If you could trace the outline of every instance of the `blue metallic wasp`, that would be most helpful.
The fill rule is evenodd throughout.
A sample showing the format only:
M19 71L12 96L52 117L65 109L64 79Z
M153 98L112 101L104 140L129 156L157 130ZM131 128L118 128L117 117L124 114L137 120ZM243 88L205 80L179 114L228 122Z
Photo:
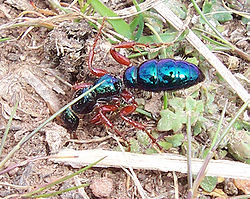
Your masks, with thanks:
M115 130L116 133L125 139L123 134L118 131L106 116L106 114L110 112L119 111L120 117L124 120L132 125L136 128L140 129L146 132L153 142L155 142L155 140L142 124L132 120L127 117L136 110L137 105L131 93L126 90L126 88L134 88L152 92L169 91L174 91L190 87L198 83L203 81L205 77L201 70L195 65L185 61L179 61L171 59L152 60L146 61L138 66L132 66L130 60L120 54L115 50L118 48L131 48L138 44L147 47L149 46L146 44L128 42L115 45L110 49L110 52L113 57L118 63L129 66L123 74L123 81L119 78L109 75L108 72L102 69L97 69L92 67L93 58L95 53L94 51L98 38L101 33L101 28L96 37L92 48L89 55L88 66L91 73L99 78L92 84L82 84L75 93L74 98L78 97L78 96L104 80L106 81L62 113L61 118L68 129L75 130L79 124L78 114L86 114L96 110L97 112L96 116L90 121L95 124L101 123ZM119 97L121 97L128 105L119 110L120 107ZM112 104L106 104L112 101L116 103Z

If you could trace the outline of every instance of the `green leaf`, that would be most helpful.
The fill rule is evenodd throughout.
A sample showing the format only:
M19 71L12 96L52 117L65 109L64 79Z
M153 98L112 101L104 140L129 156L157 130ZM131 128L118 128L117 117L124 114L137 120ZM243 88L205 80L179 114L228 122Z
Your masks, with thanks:
M190 57L192 58L187 58L186 61L191 63L195 65L198 65L199 62L196 57Z
M243 24L248 24L250 21L250 19L245 17L241 17L243 18L241 20Z
M148 154L155 154L156 152L157 151L153 148L147 148L145 153Z
M185 52L185 55L192 54L190 53L194 52L194 50L193 46L189 45L185 46L184 50L185 50L184 54ZM186 61L190 62L191 63L193 62L191 62L187 60L191 58L187 58Z
M195 90L191 95L192 98L198 98L198 97L200 94L200 90Z
M162 117L159 121L157 125L157 129L160 131L167 131L172 130L172 122L174 117L175 119L175 114L171 111L167 109L168 110L162 110L160 113L161 117Z
M240 130L244 129L250 132L250 123L243 120L238 120L234 123L233 127L234 126L235 129L236 127L236 130Z
M161 113L160 112L162 118L159 121L157 125L157 129L160 131L166 131L173 130L175 132L181 129L183 125L186 121L186 115L184 111L179 111L181 110L176 111L176 113L174 113L171 111L167 109L168 110L162 110Z
M196 112L192 112L191 115L191 124L192 126L196 123L199 118L200 114Z
M212 104L213 104L215 97L215 95L210 93L209 91L207 94L207 97L206 102L208 106Z
M144 19L142 13L141 13L135 18L138 18L138 30L134 38L135 41L138 41L141 36L143 32L144 26ZM135 6L137 11L140 12L141 10L136 0L133 0L133 2Z
M173 32L167 31L168 32L160 33L159 32L159 36L163 43L170 43L175 40L175 39L178 34L177 32ZM150 44L155 43L159 43L159 40L156 35L152 35L148 36L141 36L139 40L138 41L139 43ZM177 41L175 44L171 45L168 47L164 48L166 52L168 58L169 57L173 57L175 52L175 50L179 44ZM152 52L148 54L148 59L152 59L159 55L159 51L155 51L157 52Z
M143 32L144 26L143 16L141 15L138 16L139 20L137 21L139 21L138 26L138 30L134 38L135 41L138 41L141 36Z
M163 32L164 28L163 21L158 17L157 16L153 10L151 10L143 12L143 15L146 22L150 24L150 25L154 27L155 31L160 34L161 33Z
M196 136L201 133L202 129L202 123L199 121L197 121L193 129L193 133L195 137Z
M208 192L212 192L216 186L218 179L217 181L217 177L206 176L203 180L200 185L204 191Z
M203 5L203 7L202 9L204 14L206 14L214 12L222 12L220 13L216 13L211 16L212 15L207 15L207 17L208 19L212 17L213 18L219 22L226 22L232 20L232 18L233 18L231 14L227 12L227 10L223 7L219 1L210 1L206 0Z
M205 0L204 4L203 5L202 10L204 14L209 13L211 12L212 8L212 2L211 2L207 0Z
M217 152L218 158L216 156L215 159L224 159L228 153L228 150L219 149Z
M169 43L175 40L175 39L178 34L178 32L165 32L158 35L160 36L160 37L164 43ZM155 35L151 35L149 36L143 36L137 41L140 43L146 43L144 44L150 43L148 44L158 42L158 40L156 36Z
M175 113L178 120L182 123L186 123L187 121L186 116L186 112L181 110L176 110L176 113Z
M175 12L173 13L179 17L179 18L184 19L186 18L186 14L187 10L184 4L180 3L182 1L174 0L165 0L163 1L169 8L169 10L170 8L172 12Z
M174 147L178 147L182 145L184 139L184 135L182 134L176 134L172 136L169 136L165 138L167 142L172 143L170 144Z
M195 108L196 112L202 113L203 111L204 113L204 105L202 100L198 100L197 102L196 100L196 110Z
M223 23L229 21L233 19L232 15L229 13L228 13L226 9L220 5L217 5L213 6L213 11L218 12L225 11L225 13L219 13L213 14L213 17L218 21Z
M132 138L129 140L130 144L130 148L131 152L138 153L142 152L141 151L141 149L137 140L133 138Z
M184 110L185 106L185 99L177 97L173 98L168 100L170 101L168 102L170 106L174 108L176 110Z
M195 100L190 96L188 96L186 100L186 110L189 111L195 110L196 104L196 100Z
M234 133L229 141L228 145L227 145L229 153L236 159L243 162L250 163L250 133L249 131L241 130Z
M170 150L168 149L172 148L172 144L168 142L164 141L159 141L158 144L166 150Z
M129 39L132 39L132 34L130 28L130 26L122 19L108 19L107 21L110 23L116 32L124 36ZM108 17L117 17L119 16L110 9L103 4L98 0L89 0L88 4L89 3L93 6L94 10L98 12L101 16Z
M148 53L148 57L146 58L150 59L148 60L156 58L159 54L159 51L155 51L157 52L150 52Z
M142 144L143 146L147 146L150 145L151 141L151 140L145 132L141 131L138 131L140 132L136 132L138 133L136 134L138 142Z
M185 29L181 34L182 35L178 35L180 36L176 39L176 42L181 41L183 41L189 33L189 29Z
M130 27L131 32L135 31L139 23L139 19L140 21L139 17L135 17L129 25Z

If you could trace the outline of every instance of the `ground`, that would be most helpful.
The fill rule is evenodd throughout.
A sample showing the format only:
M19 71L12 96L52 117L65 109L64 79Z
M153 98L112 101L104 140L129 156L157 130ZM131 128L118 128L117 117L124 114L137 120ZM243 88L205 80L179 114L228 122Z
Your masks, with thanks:
M0 55L0 99L1 104L0 133L2 137L14 104L18 101L18 107L11 126L2 154L1 159L15 146L24 135L32 131L62 106L70 101L74 92L65 82L72 84L79 82L93 82L96 78L88 72L86 60L88 53L93 43L96 32L85 20L78 23L66 21L61 23L56 29L52 30L42 27L34 27L26 36L27 27L22 27L11 29L5 29L0 32L1 38L9 37L14 39L6 42L1 42ZM86 149L92 149L99 148L111 150L117 148L117 143L108 135L107 130L103 125L93 125L89 123L94 114L82 116L79 127L75 133L68 132L58 120L54 120L48 124L23 145L7 163L6 167L15 165L28 159L29 163L8 172L0 176L1 182L12 184L12 186L0 185L0 197L7 197L13 194L20 194L68 174L77 171L74 168L60 164L56 164L46 159L33 161L32 157L44 157L55 154L61 148ZM100 183L108 183L108 187L112 190L109 198L140 198L134 185L123 170L111 168L104 169L98 168L92 168L74 178L54 187L49 191L61 190L80 183L92 183L92 187L84 188L89 198L97 198L93 194L93 182ZM142 186L150 197L165 195L161 198L175 198L174 192L173 173L169 172L165 173L157 171L135 170L136 174ZM121 76L126 67L120 65L113 61L108 51L110 44L100 38L96 48L97 52L93 65L97 68L104 68L113 75ZM15 6L11 1L4 1L0 7L0 24L6 24L15 19L24 8ZM151 94L139 91L133 91L134 95L145 100L147 109L157 115L161 106L161 94ZM185 198L188 189L186 175L177 173L180 198ZM112 120L117 127L131 136L135 134L132 127L127 125L121 120L111 115ZM72 191L53 198L84 198L82 191ZM87 140L103 138L104 141L98 142L83 143L71 141L68 139ZM133 114L132 119L145 123L148 119L138 114ZM238 107L234 104L230 110L233 114L243 102L239 102ZM47 4L34 1L40 8L47 8ZM229 93L232 101L236 102L240 101L238 97ZM247 62L240 60L243 72ZM237 188L231 187L228 192L236 189L237 193L231 195L238 195ZM149 125L156 126L155 121ZM59 80L56 76L60 77L63 81ZM235 21L235 26L240 22ZM223 92L218 87L218 92ZM137 59L136 63L142 61ZM234 69L239 73L239 69Z

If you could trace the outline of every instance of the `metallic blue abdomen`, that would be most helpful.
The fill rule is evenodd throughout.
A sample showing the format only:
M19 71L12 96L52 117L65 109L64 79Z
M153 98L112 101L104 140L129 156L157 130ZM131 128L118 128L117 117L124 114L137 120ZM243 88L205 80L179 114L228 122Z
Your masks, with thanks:
M178 61L171 59L163 59L159 61L155 60L150 60L143 63L138 67L133 66L128 68L125 72L123 77L125 86L127 87L134 88L142 89L148 91L156 92L163 91L172 91L187 88L201 82L205 79L204 75L196 65L183 61Z

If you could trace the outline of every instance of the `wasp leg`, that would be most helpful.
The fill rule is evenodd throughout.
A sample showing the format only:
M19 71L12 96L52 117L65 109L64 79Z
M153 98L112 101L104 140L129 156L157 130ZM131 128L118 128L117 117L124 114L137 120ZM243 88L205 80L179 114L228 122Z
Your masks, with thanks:
M120 111L120 115L122 119L136 128L144 131L148 135L151 140L152 140L153 144L156 144L159 149L162 150L162 147L158 144L156 140L150 133L143 124L140 123L132 120L126 117L127 116L133 113L136 109L136 105L132 104L134 105L129 105L125 107Z
M130 149L130 144L127 140L124 135L124 133L122 133L116 128L115 127L113 123L106 117L106 113L111 112L117 111L118 107L117 105L104 105L100 107L99 108L98 114L91 120L91 123L97 124L101 124L101 123L115 131L115 133L119 136L128 144L128 145Z
M72 86L73 91L74 90L77 90L90 87L90 86L94 86L93 85L92 83L87 83L82 82L78 83Z
M92 63L93 63L93 59L95 54L95 48L98 40L101 34L102 30L104 26L105 18L104 18L101 26L95 38L94 43L91 50L90 51L88 59L88 67L91 73L96 76L99 77L101 77L108 73L106 70L93 68Z
M121 44L117 44L112 46L110 50L110 53L115 60L119 63L123 65L129 66L131 65L131 61L126 57L122 55L114 49L125 48L134 48L136 46L149 47L149 45L147 44L132 42L122 42Z
M137 103L136 103L132 94L132 93L124 89L121 94L121 96L124 101L129 104L135 104L133 105L137 106Z
M99 111L98 114L91 119L91 123L96 124L102 124L101 116L100 112L102 112L102 113L106 118L106 113L113 112L117 110L118 108L118 106L114 105L103 105L99 107L98 106ZM109 126L108 124L107 126Z

